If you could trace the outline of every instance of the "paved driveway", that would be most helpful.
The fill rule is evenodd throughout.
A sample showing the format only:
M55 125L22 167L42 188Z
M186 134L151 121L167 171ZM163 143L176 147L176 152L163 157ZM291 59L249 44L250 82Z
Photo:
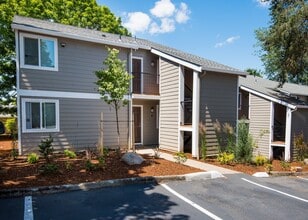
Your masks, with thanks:
M80 191L39 196L32 196L32 206L34 219L152 219L307 219L308 213L308 178L286 177L264 178L257 178L242 174L234 174L218 179L193 181L189 182L181 181L170 182L158 185L154 184L141 184L110 188L106 188L90 191ZM4 199L0 200L0 219L23 219L24 213L24 198L18 198L16 199Z

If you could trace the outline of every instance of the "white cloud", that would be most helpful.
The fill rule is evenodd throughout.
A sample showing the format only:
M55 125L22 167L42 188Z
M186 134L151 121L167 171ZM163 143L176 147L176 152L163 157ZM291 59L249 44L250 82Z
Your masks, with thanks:
M149 32L150 34L154 34L169 33L175 31L176 27L176 24L184 24L189 20L189 16L191 12L186 4L182 2L177 6L171 2L173 0L157 0L154 6L150 10L149 15L143 12L139 12L125 13L123 25L125 27L133 34L135 34L138 32Z
M189 18L189 15L191 12L188 8L187 4L186 4L182 2L181 1L180 7L177 11L176 14L175 19L178 23L182 24L180 23L186 23Z
M137 32L142 32L147 31L149 26L151 22L151 18L146 14L142 12L131 12L133 13L128 13L127 20L123 25L125 27L131 32L134 34Z
M225 45L234 43L236 40L240 39L240 36L233 36L226 39L226 40L215 44L215 48L217 48L225 46Z
M161 24L160 26L155 22L152 23L149 31L151 35L152 34L165 33L173 32L175 29L175 23L173 19L166 18L162 18L161 20Z
M175 5L170 1L172 0L160 0L156 2L155 1L155 6L151 9L150 10L151 14L159 18L169 17L173 15L175 11Z
M253 0L257 2L259 6L264 7L268 7L270 3L270 1L262 0Z

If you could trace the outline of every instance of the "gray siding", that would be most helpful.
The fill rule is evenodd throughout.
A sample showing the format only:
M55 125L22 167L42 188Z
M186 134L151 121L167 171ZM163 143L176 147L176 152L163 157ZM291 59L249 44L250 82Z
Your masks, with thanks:
M298 109L292 113L291 138L291 158L296 159L297 155L297 153L294 144L294 138L295 136L300 134L303 133L304 137L306 143L308 143L308 109L302 109L300 108Z
M271 102L255 95L251 94L250 113L250 121L249 125L250 133L252 134L253 138L257 145L257 147L254 151L255 156L259 153L264 156L268 157L269 153L270 143L270 129L271 115L270 117Z
M52 71L28 69L22 68L20 71L20 88L23 89L57 91L76 92L97 93L97 89L95 83L97 80L94 71L101 69L103 60L107 57L107 51L106 46L97 44L74 40L71 39L59 38L57 43L65 42L67 46L63 47L58 45L58 61L59 71ZM121 48L119 56L121 59L127 61L129 51Z
M231 75L211 72L207 72L204 77L201 78L200 87L200 121L206 124L206 132L208 152L207 153L208 155L217 154L219 145L225 143L219 143L218 139L219 139L214 128L214 123L217 121L221 123L228 123L235 128L237 119L237 81L238 77L235 75Z
M77 150L85 149L88 147L93 147L98 143L100 118L101 112L104 112L103 130L104 132L104 146L113 146L117 145L117 135L114 109L112 108L101 100L72 99L60 98L59 100L60 132L50 133L54 139L54 147L58 150L66 148L73 148ZM27 153L38 150L37 146L43 138L48 137L49 133L21 133L21 140L23 153ZM121 146L126 146L128 138L128 124L127 119L128 115L126 107L121 108L119 113L120 129L120 142Z
M161 59L160 75L161 79L160 102L160 148L173 151L177 151L179 144L179 113L180 107L179 92L179 66L165 59Z
M158 147L158 128L156 123L156 119L157 113L156 105L160 105L158 101L140 100L133 100L133 105L142 105L143 107L143 145L157 145ZM152 106L154 108L154 112L152 114L151 111Z

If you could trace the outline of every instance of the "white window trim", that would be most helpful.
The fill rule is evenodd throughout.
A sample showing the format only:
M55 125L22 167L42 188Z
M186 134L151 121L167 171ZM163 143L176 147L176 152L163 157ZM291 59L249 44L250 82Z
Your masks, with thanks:
M21 68L34 69L45 70L54 71L58 71L58 43L57 38L48 37L39 35L28 34L24 33L20 33L20 62ZM54 62L55 67L44 67L40 66L40 62L41 56L39 51L39 65L37 66L33 65L29 65L25 64L24 55L25 57L24 50L24 41L25 37L36 39L40 40L41 39L51 40L54 41L54 48L55 60L55 64Z
M240 92L238 92L238 110L241 110L242 108L242 93Z
M32 133L51 132L58 132L60 131L59 108L59 100L51 99L42 99L26 98L22 98L22 133ZM56 117L56 128L50 129L41 128L39 129L27 129L26 126L26 102L34 102L45 103L43 102L55 103Z

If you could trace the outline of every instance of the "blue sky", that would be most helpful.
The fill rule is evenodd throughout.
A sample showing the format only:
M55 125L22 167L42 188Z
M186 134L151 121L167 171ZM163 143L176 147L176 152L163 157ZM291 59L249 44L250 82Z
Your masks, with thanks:
M135 36L173 47L211 60L243 70L247 68L252 68L264 70L262 63L256 53L257 49L254 31L259 28L263 27L267 27L270 20L268 6L260 0L98 0L99 4L107 6L117 16L121 17L123 23Z

